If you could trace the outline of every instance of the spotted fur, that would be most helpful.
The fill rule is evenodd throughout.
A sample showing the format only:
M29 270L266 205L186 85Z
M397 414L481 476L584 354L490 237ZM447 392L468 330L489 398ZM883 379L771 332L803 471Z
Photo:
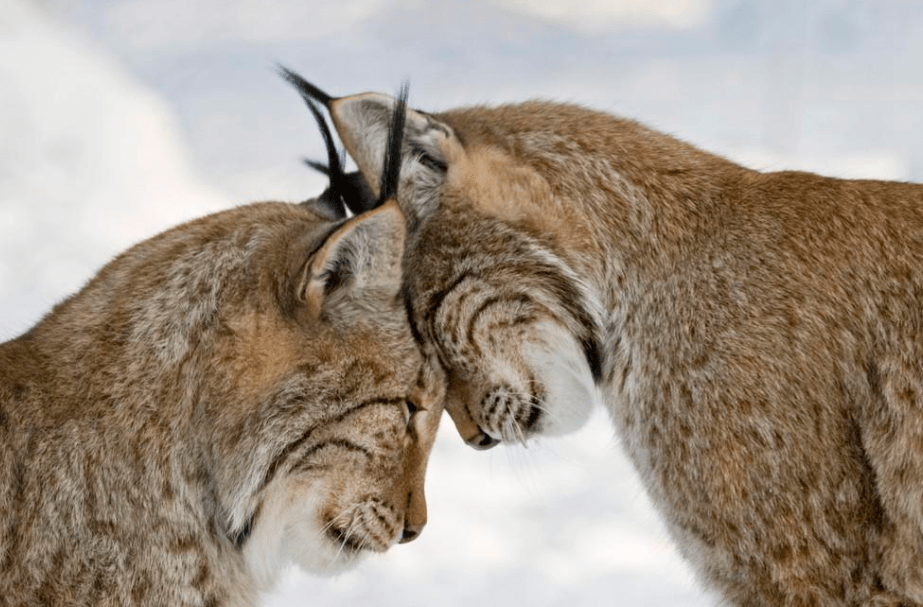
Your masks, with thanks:
M330 200L303 204L259 203L230 210L187 223L131 248L106 266L80 292L61 303L27 334L0 345L0 606L113 605L214 607L256 605L258 593L271 587L279 568L291 561L314 573L338 573L368 554L414 538L425 525L424 472L442 408L442 370L425 360L411 334L400 291L403 215L393 201L345 222L330 217Z
M568 104L528 102L496 107L475 107L434 114L409 111L399 202L408 220L404 281L405 297L420 344L437 349L448 380L447 407L464 439L477 448L572 430L581 424L595 401L605 404L624 447L683 555L728 604L747 606L846 605L923 606L923 187L913 184L832 179L801 172L762 173L749 170L632 121ZM374 189L390 97L364 94L329 100L329 109L346 147Z

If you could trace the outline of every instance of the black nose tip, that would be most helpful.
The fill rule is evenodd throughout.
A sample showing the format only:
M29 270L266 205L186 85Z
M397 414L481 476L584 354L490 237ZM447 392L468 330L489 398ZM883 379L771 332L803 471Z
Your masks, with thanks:
M422 526L412 525L406 525L401 538L400 543L407 543L412 541L417 538L421 534L422 530Z
M479 434L468 440L466 442L469 446L477 450L486 450L494 447L500 443L500 440L492 437L481 431Z

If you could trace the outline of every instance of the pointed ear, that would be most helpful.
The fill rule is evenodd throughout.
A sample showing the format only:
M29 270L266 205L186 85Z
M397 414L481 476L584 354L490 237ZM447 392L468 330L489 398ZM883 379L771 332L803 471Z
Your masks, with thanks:
M401 149L399 204L410 220L417 221L434 209L437 199L432 195L445 179L453 159L462 148L451 128L430 115L407 108L404 130L404 143ZM336 129L347 150L356 163L366 181L376 194L380 193L384 162L387 156L390 129L398 102L395 98L380 93L366 93L330 100L330 112Z
M317 317L339 303L359 300L362 306L377 309L392 304L400 292L401 278L401 265L405 236L405 217L393 199L376 209L350 219L334 231L306 265L299 292L312 314Z

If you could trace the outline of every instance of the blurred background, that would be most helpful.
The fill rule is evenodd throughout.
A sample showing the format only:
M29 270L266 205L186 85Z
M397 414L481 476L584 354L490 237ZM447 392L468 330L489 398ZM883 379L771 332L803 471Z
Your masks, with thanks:
M341 0L0 0L0 341L19 335L121 249L183 220L253 200L300 200L319 193L325 181L301 165L301 157L325 158L320 137L299 96L273 72L279 61L336 96L369 90L394 92L402 80L411 79L411 105L431 111L475 103L494 103L540 97L576 102L630 117L757 169L801 168L839 176L923 181L923 1L771 0L599 0L586 4L569 0ZM465 449L446 422L431 460L428 487L430 523L421 537L334 579L322 579L288 570L263 605L469 605L474 602L512 606L713 605L675 554L601 412L574 437L479 453Z

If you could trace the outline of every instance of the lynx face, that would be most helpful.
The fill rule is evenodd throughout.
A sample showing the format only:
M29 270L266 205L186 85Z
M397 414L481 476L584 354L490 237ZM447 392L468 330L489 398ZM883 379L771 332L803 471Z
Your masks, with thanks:
M251 568L267 580L284 560L291 559L310 571L336 573L370 551L381 553L399 541L414 540L426 523L423 476L440 414L441 384L437 369L429 368L413 341L398 295L399 249L389 248L404 219L393 203L345 223L323 240L299 240L291 231L299 222L284 216L273 219L281 234L255 237L283 247L255 252L271 265L310 256L310 271L288 262L287 274L241 270L228 315L218 314L213 356L212 381L201 390L217 443L215 457L228 492L225 499L229 527Z
M0 346L0 586L11 604L255 605L257 589L268 588L280 566L291 561L314 573L335 573L353 565L363 556L415 538L425 526L424 473L441 412L444 389L441 369L422 355L412 335L400 295L403 216L394 202L347 221L330 220L317 204L259 203L212 215L181 226L134 247L106 266L83 290L60 305L27 334Z
M599 399L597 386L602 374L601 311L561 244L559 231L573 221L566 209L554 207L552 188L537 169L507 153L502 142L493 141L489 126L459 117L455 123L469 127L464 136L465 146L447 118L409 110L400 200L410 222L406 251L405 294L417 331L426 344L434 344L448 378L447 408L465 441L475 448L490 448L501 440L520 442L535 434L557 435L580 428ZM387 96L372 94L330 100L329 109L349 151L374 188L378 166L373 160L383 142L382 121L392 104ZM554 212L539 216L527 210L529 205L550 202Z
M599 348L593 336L594 319L582 300L579 285L566 265L547 253L543 243L524 233L469 217L463 221L448 214L439 220L426 222L411 239L405 263L421 270L405 275L405 283L416 326L426 341L436 344L449 380L448 406L465 439L478 449L493 446L499 440L523 442L532 434L554 435L571 431L583 424L596 397L593 373L598 373ZM427 246L425 242L439 242L439 247ZM511 246L512 256L502 250Z

